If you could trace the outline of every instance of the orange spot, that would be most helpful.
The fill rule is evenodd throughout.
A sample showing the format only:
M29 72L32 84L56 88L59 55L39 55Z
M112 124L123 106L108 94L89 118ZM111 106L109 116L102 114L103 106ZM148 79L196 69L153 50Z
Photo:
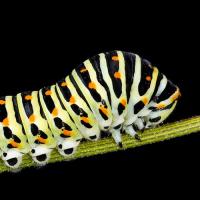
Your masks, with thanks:
M112 60L115 61L119 61L119 57L117 56L112 56Z
M157 109L161 109L165 108L165 104L164 103L161 103L157 104L156 108L157 106Z
M52 92L53 91L49 90L45 92L45 95L48 96L52 94Z
M4 105L5 103L5 101L4 100L0 100L0 105Z
M19 144L13 140L9 143L13 146L11 147L18 148L19 146Z
M9 125L9 121L8 118L5 118L2 123L3 123L4 126L8 126Z
M37 139L39 142L45 144L46 143L46 139L43 138L39 136L38 135Z
M33 113L29 118L29 120L31 123L35 122L35 115Z
M146 80L148 81L151 81L151 76L146 76Z
M76 103L75 102L75 97L73 96L71 96L69 102L72 104Z
M89 88L92 89L96 89L96 84L94 82L90 82L88 85Z
M84 68L79 71L82 73L86 71L88 70L85 68Z
M57 116L58 114L58 109L56 108L54 108L52 112L53 117L54 116Z
M148 103L148 99L145 95L142 99L142 102L146 105Z
M107 116L108 114L108 110L103 106L101 104L99 109Z
M126 105L126 99L122 99L120 103L125 107Z
M62 82L61 85L62 87L66 87L67 85L67 83L66 82Z
M85 122L85 123L89 123L89 119L86 117L81 117L81 120Z
M31 100L32 98L32 96L30 95L26 95L25 98L27 100Z
M63 134L67 136L71 136L72 135L72 131L64 130L63 129Z
M121 73L119 72L115 72L114 75L115 78L120 79L121 77Z
M178 88L175 93L172 95L171 100L172 101L173 101L177 100L179 96L181 96L180 90Z

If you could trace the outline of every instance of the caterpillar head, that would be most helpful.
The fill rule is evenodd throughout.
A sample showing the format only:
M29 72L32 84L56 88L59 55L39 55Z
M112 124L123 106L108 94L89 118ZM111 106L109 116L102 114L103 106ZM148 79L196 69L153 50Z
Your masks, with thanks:
M18 168L20 165L22 161L22 156L24 155L15 149L9 149L8 151L4 152L2 152L2 159L8 167L13 168Z
M75 151L80 142L79 141L75 141L69 138L64 140L58 144L58 150L60 154L66 157L67 156L68 156L72 155Z
M43 145L39 145L34 148L32 148L31 153L31 155L34 161L40 165L45 165L48 161L50 158L51 153L52 149L47 147L48 146Z
M163 122L172 112L175 108L177 104L177 102L180 96L181 96L179 88L172 83L168 79L167 85L165 89L159 96L155 96L148 106L148 108L150 111L149 115L147 115L146 120L146 128L154 127L159 124Z
M176 100L173 105L170 108L157 110L153 112L153 111L148 115L146 119L147 123L146 124L146 128L152 128L163 122L173 111L175 109L177 102Z

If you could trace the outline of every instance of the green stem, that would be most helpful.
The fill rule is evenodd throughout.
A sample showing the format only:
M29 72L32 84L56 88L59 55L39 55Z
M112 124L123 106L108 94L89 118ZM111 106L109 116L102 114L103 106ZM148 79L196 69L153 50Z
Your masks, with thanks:
M94 142L87 141L80 144L76 153L67 159L58 154L57 150L53 150L51 158L49 162L51 163L60 161L69 160L85 157L94 156L94 155L117 151L120 150L124 150L128 148L132 148L161 141L168 140L173 138L182 136L190 134L196 132L200 132L200 116L196 116L191 118L172 123L166 124L157 128L147 130L143 133L139 133L140 138L141 136L141 141L136 140L124 133L122 137L123 143L123 148L119 148L114 142L112 138L110 137ZM28 155L25 155L23 161L21 168L31 167L36 165ZM0 172L11 171L11 169L5 166L1 160L0 162Z

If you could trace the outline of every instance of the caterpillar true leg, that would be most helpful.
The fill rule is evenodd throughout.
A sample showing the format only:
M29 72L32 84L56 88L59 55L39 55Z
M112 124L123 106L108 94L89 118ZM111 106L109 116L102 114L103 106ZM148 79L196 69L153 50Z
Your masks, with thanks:
M138 130L142 131L140 130L144 130L145 126L143 120L140 118L138 118L134 123L134 124L138 129Z
M114 140L119 147L122 147L122 140L120 130L113 130L115 129L111 130L111 134Z
M135 130L132 125L128 125L130 126L127 126L124 128L124 132L128 134L133 137L135 137L135 136L137 133Z

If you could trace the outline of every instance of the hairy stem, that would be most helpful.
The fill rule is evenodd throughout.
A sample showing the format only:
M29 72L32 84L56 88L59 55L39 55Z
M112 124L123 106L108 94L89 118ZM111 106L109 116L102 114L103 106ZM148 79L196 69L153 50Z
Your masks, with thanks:
M182 136L200 131L200 116L196 116L191 118L182 120L177 122L166 124L157 128L147 130L143 133L139 133L140 138L141 136L141 141L136 140L124 133L122 137L123 143L123 148L119 148L115 143L111 137L105 138L100 140L96 142L87 141L80 144L76 153L68 158L64 158L55 150L53 151L51 156L50 163L62 161L66 160L70 160L79 158L92 156L120 150L124 150L128 148L132 148L161 141L168 140L173 138ZM22 168L30 167L32 166L36 166L29 155L25 155L21 167ZM5 166L1 160L0 162L0 172L11 171L11 169Z

